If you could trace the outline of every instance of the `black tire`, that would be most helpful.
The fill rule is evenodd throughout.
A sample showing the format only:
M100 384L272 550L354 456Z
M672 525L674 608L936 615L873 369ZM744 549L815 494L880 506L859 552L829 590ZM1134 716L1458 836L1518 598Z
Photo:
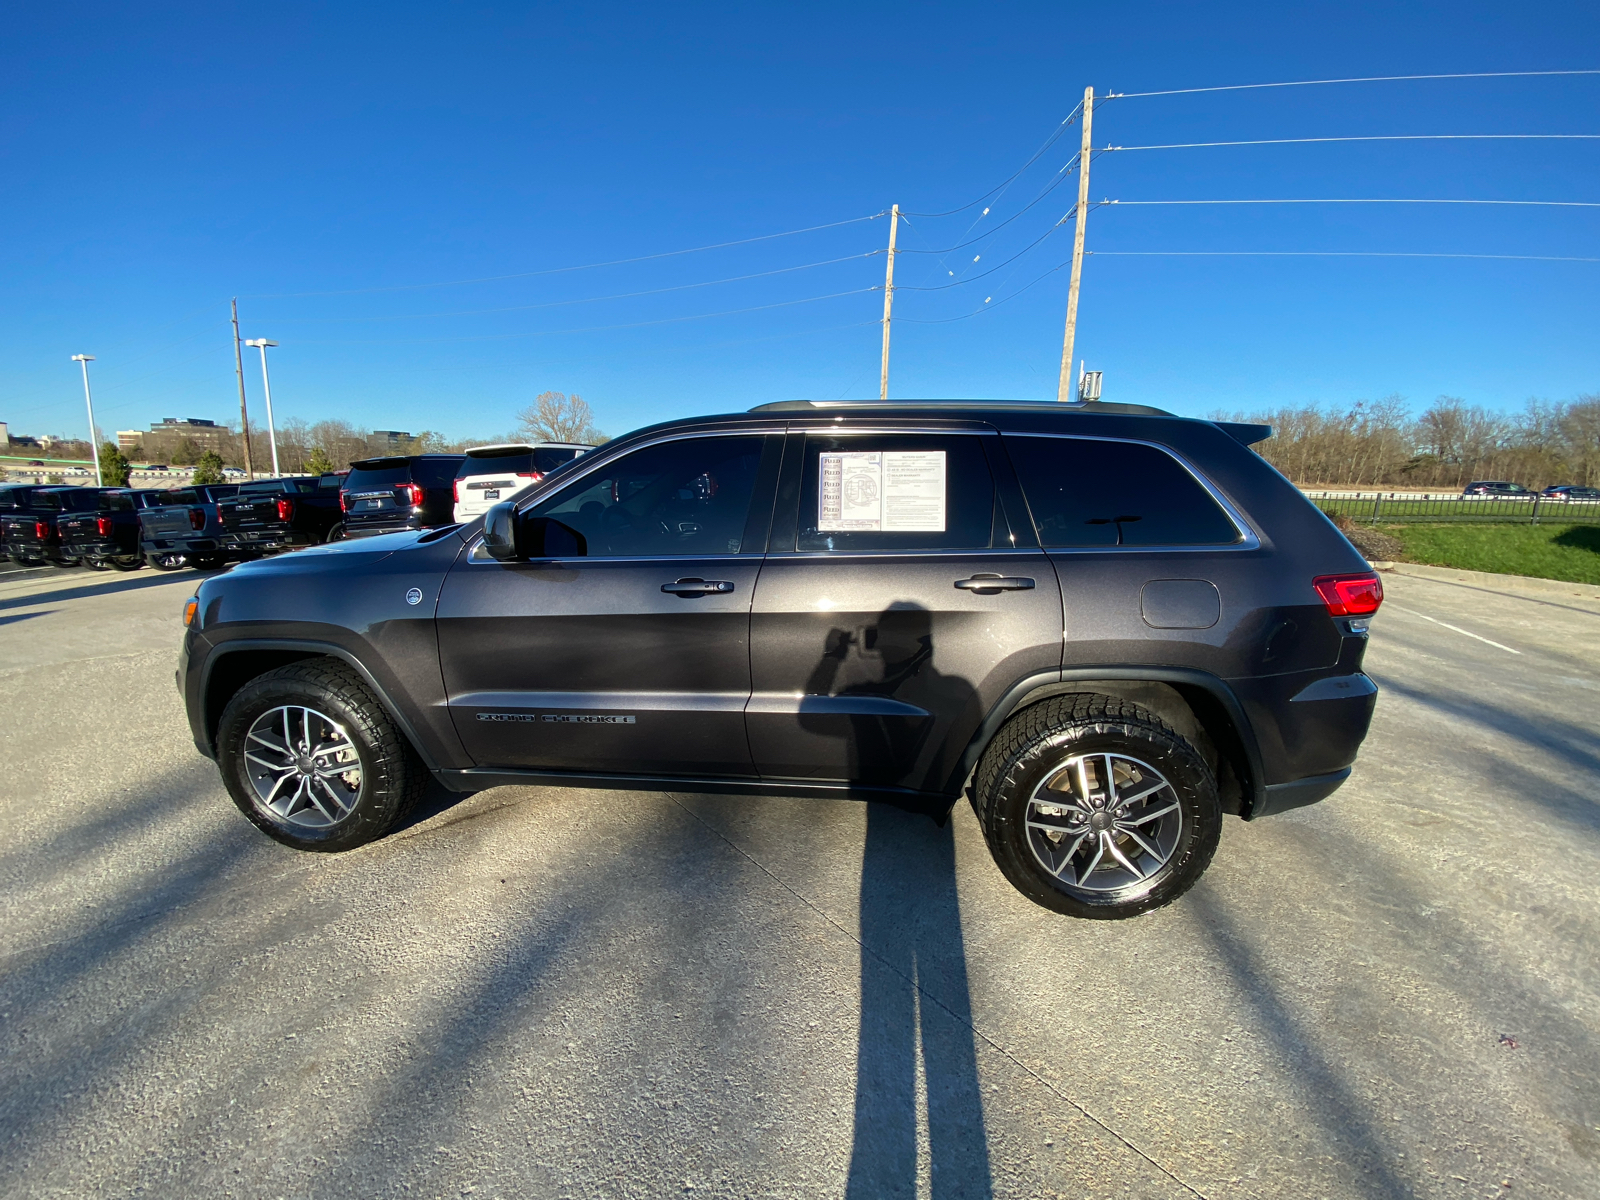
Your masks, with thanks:
M329 543L344 540L346 536L344 525L341 522L331 527L325 536L324 542Z
M139 569L145 565L142 555L126 555L124 556L117 556L104 560L108 565L116 570L125 572Z
M428 774L411 746L355 671L337 660L319 658L292 664L257 677L238 691L227 704L219 724L218 761L225 784L236 805L258 828L280 842L302 850L330 852L349 850L384 836L408 814L424 790ZM257 719L286 707L311 709L336 722L358 756L359 784L352 808L337 823L311 828L266 806L259 798L244 751L248 734Z
M189 565L195 569L207 571L222 569L226 564L226 557L221 554L199 554L189 556Z
M1220 836L1221 812L1214 775L1198 750L1153 714L1129 702L1095 693L1057 696L1024 709L1001 728L980 760L971 798L994 860L1013 885L1036 903L1063 914L1090 919L1124 919L1164 905L1181 896L1200 878L1213 857ZM1102 763L1111 765L1112 795L1138 795L1134 789L1158 789L1134 809L1105 804L1105 812L1091 812L1108 796ZM1085 755L1104 756L1087 759L1086 777L1066 770L1068 762ZM1124 859L1111 859L1104 851L1109 840ZM1077 798L1087 777L1090 804ZM1125 831L1130 827L1144 839L1135 843ZM1107 822L1103 831L1088 822ZM1055 860L1054 874L1044 860Z
M146 560L151 567L163 571L172 571L180 569L189 564L185 554L167 552L151 554Z

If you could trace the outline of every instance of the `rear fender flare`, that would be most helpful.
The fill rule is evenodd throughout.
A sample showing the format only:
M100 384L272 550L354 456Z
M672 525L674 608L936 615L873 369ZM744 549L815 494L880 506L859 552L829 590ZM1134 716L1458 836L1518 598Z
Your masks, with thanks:
M1198 688L1216 702L1231 723L1243 758L1240 784L1241 816L1247 819L1261 811L1265 798L1263 765L1255 734L1240 702L1224 680L1202 671L1183 668L1139 666L1092 666L1034 673L1016 682L992 708L972 738L957 767L957 776L950 781L949 790L958 793L968 781L982 754L1003 724L1022 707L1048 697L1083 690L1072 685L1098 682L1155 683ZM1219 755L1228 754L1228 747L1216 746ZM1195 718L1206 728L1198 713ZM1230 762L1240 756L1230 755Z

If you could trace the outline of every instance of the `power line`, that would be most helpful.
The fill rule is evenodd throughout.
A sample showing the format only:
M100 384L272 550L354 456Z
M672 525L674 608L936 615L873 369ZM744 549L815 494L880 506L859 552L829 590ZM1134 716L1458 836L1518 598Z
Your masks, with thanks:
M1059 184L1072 176L1078 164L1079 155L1074 155L1072 159L1059 171L1052 181L1029 203L991 229L978 236L943 249L900 250L899 253L943 255L975 245L996 233L1032 209L1055 189Z
M1132 146L1105 146L1101 152L1112 151L1154 150L1284 144L1423 140L1600 140L1600 134L1475 134L1471 135L1385 135L1268 139Z
M640 297L693 289L761 278L876 256L884 251L875 250L817 262L726 278L616 294L512 306L445 312L346 317L276 317L277 322L326 323L424 319L498 314Z
M276 299L363 294L477 284L571 272L654 260L742 245L844 226L877 219L888 212L884 210L871 215L770 234L672 251L599 262L495 276L424 283L338 290L252 295L245 298Z
M1559 76L1583 76L1600 74L1598 69L1569 70L1427 74L1293 81L1176 89L1138 93L1117 93L1109 95L1105 99L1134 98L1269 88L1376 82L1457 79Z
M930 219L947 217L969 209L1007 188L1041 157L1066 131L1076 120L1082 108L1081 101L1062 121L1045 141L1028 159L1021 167L1003 182L968 203L953 209L936 213L901 212L901 217L912 216Z
M1564 262L1600 262L1600 257L1554 256L1441 252L1310 251L1157 251L1093 251L1089 253L1099 256L1239 256L1285 257L1374 257L1474 259Z
M1425 204L1519 206L1583 207L1600 208L1600 202L1480 199L1344 198L1292 199L1201 199L1179 200L1103 200L1102 205L1234 205L1257 204Z

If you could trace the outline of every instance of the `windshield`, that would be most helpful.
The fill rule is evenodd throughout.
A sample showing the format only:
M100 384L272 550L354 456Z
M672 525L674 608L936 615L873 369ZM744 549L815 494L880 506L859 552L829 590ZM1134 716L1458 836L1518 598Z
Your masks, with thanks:
M378 490L409 482L411 475L409 463L391 467L375 468L352 468L343 485L343 490L352 491Z

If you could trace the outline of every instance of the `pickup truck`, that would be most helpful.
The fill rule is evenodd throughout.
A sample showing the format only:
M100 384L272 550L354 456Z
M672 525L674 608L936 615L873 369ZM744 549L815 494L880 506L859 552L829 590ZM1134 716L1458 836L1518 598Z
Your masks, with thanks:
M32 512L34 494L42 489L37 485L27 484L9 484L0 487L0 560L11 557L9 548L5 540L5 527L3 517L8 515L21 517Z
M58 523L64 515L97 511L101 505L101 489L67 485L31 489L30 509L7 511L0 515L7 555L19 563L48 563L62 567L79 565L79 555L62 544Z
M92 568L128 571L140 568L144 561L140 548L139 520L134 495L124 489L74 489L97 497L92 507L88 499L80 500L72 511L63 511L57 519L57 528L63 557L71 557Z
M235 484L214 484L171 489L139 513L141 548L147 560L158 569L173 570L187 564L203 570L220 568L227 561L223 546L224 529L220 512L220 501L234 499L240 488Z
M223 552L231 557L247 559L339 539L342 535L340 492L343 476L335 473L316 477L296 477L241 483L235 497L219 502Z

